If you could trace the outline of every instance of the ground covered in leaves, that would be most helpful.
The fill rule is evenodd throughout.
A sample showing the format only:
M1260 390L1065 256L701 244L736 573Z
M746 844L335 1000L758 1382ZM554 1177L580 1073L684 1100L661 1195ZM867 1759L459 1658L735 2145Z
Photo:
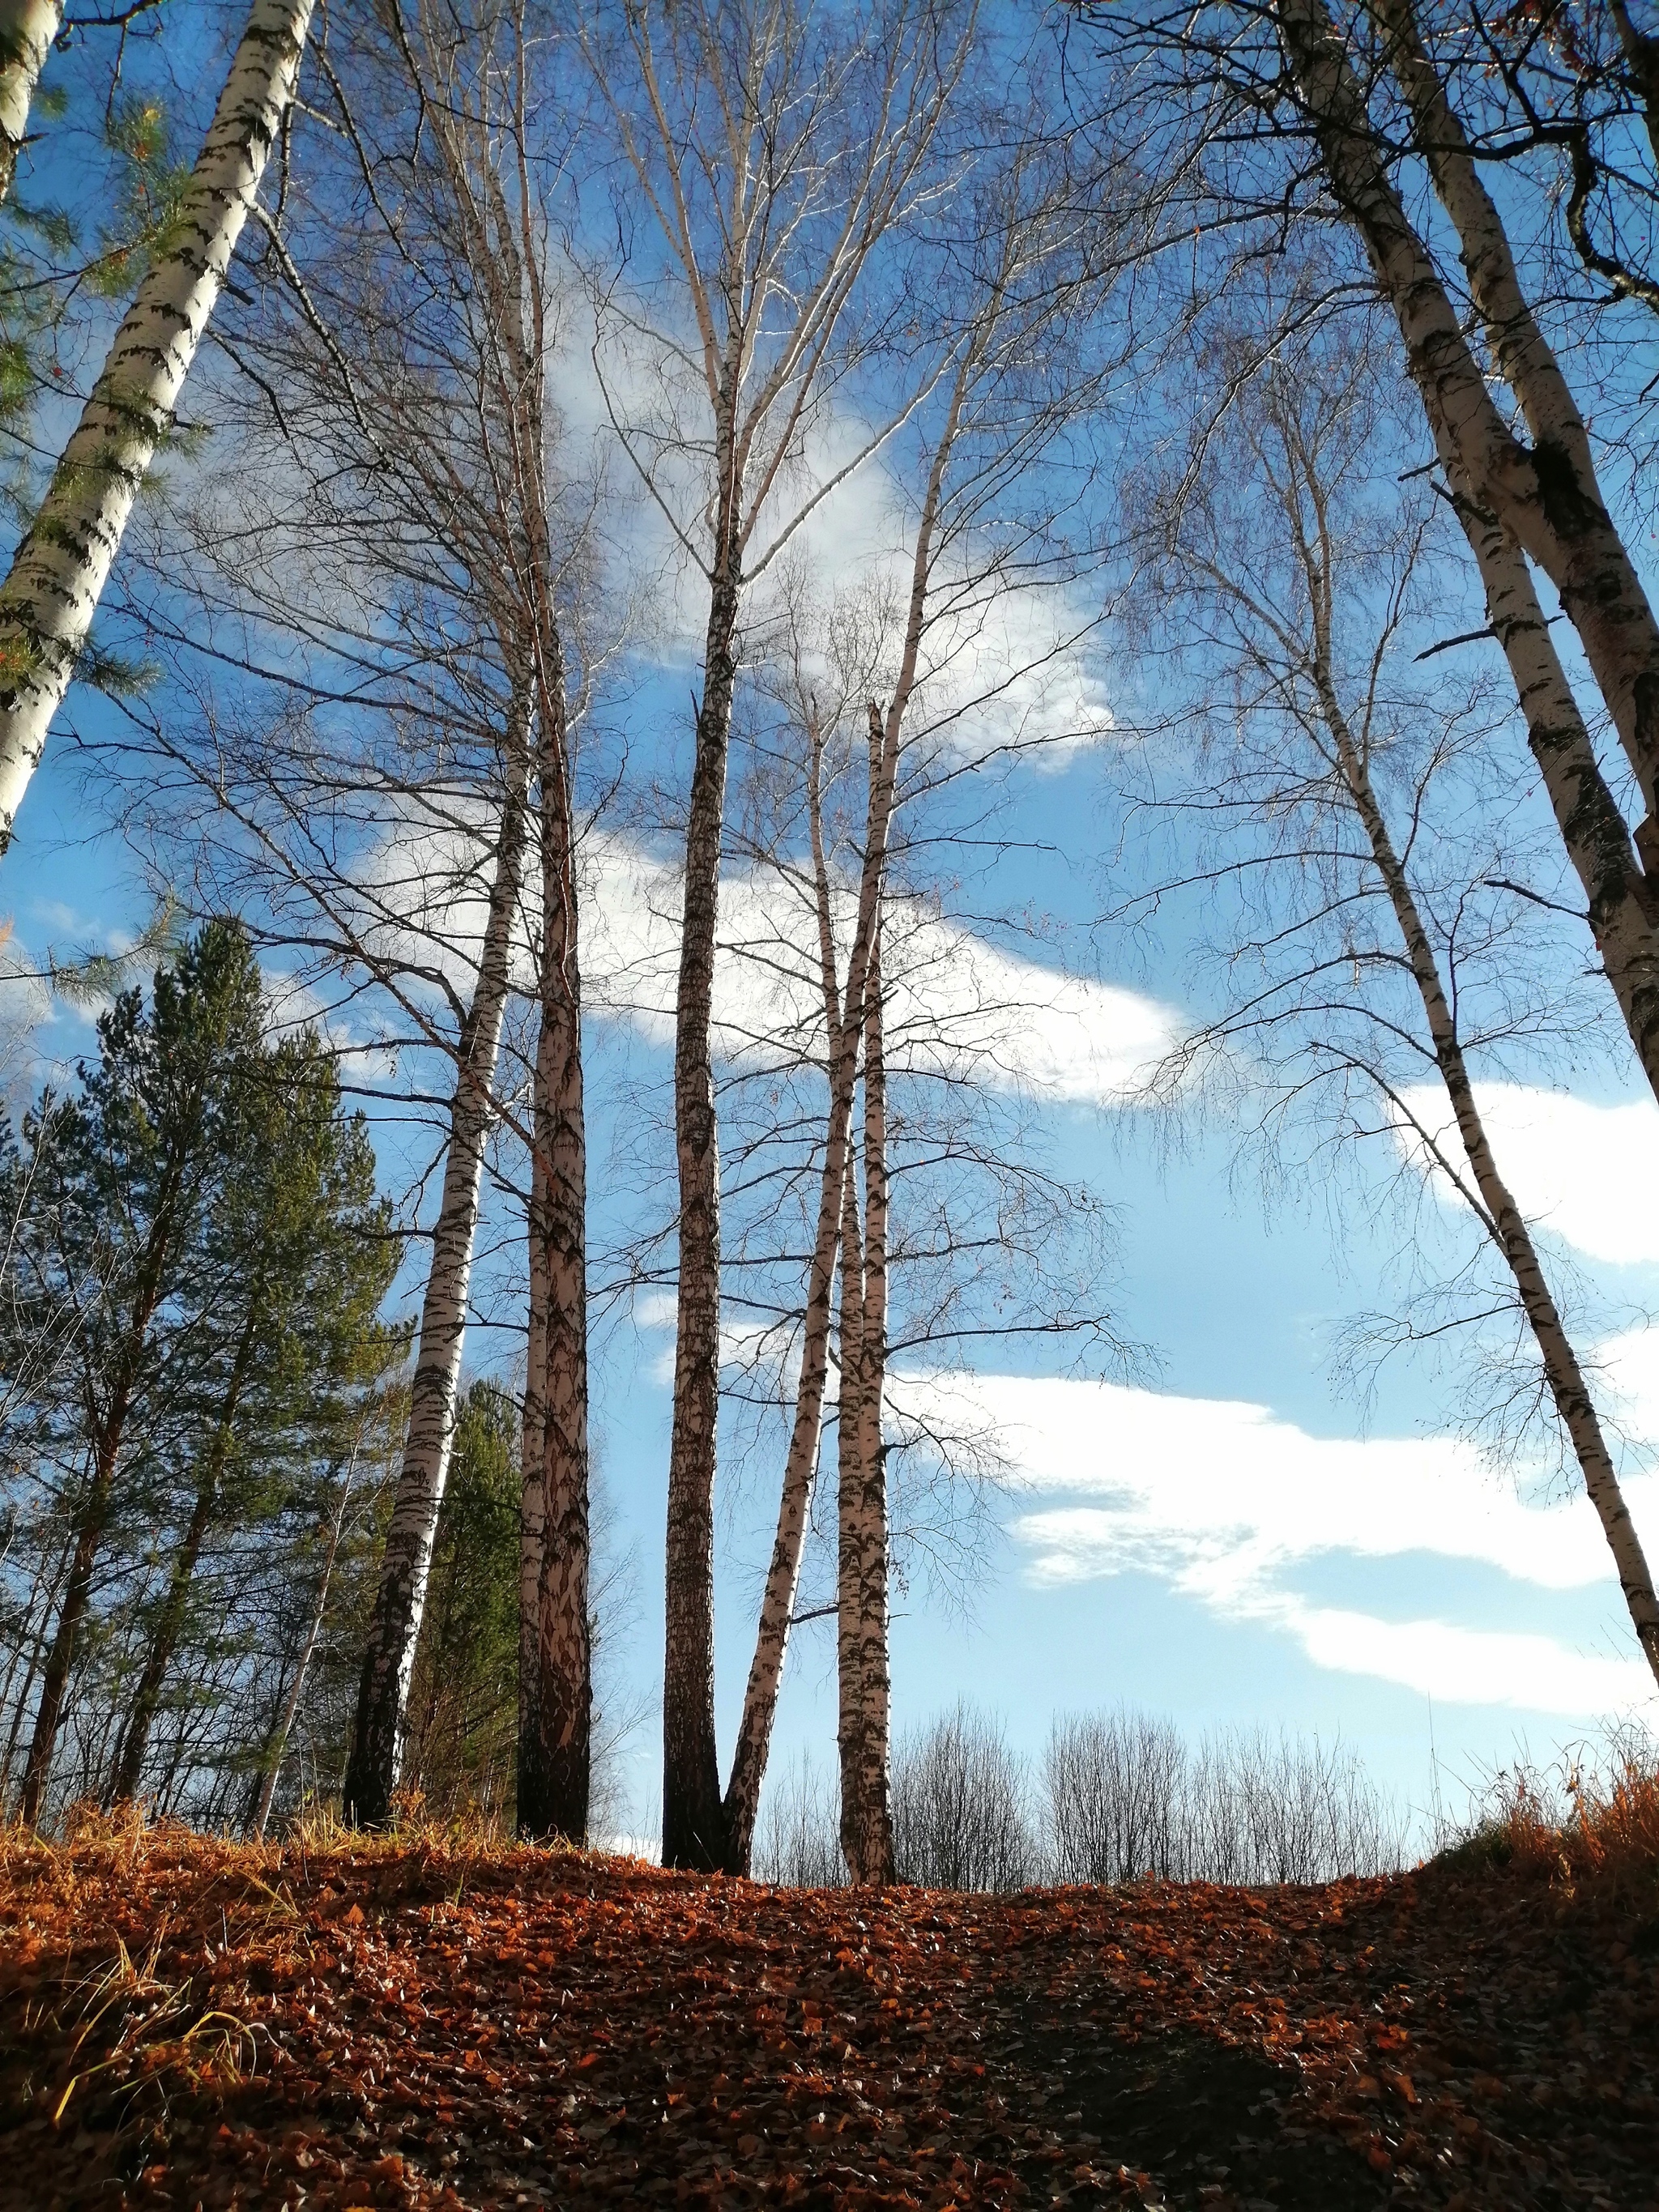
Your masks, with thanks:
M664 1874L637 1863L501 1848L456 1836L242 1847L132 1825L50 1848L16 1833L0 1843L0 2207L434 2209L567 2205L910 2207L1133 2204L1317 2212L1403 2203L1452 2208L1659 2208L1659 1923L1642 1893L1588 1891L1544 1864L1495 1865L1481 1852L1395 1879L1266 1893L1165 1886L981 1897L924 1892L802 1893Z

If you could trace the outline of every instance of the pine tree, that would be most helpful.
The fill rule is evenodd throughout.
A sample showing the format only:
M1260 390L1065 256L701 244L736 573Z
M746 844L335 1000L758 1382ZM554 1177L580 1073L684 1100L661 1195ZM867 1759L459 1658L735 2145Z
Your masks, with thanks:
M147 1619L143 1660L106 1793L112 1801L137 1795L157 1708L192 1614L224 1617L204 1595L203 1555L220 1530L247 1544L276 1522L313 1448L344 1428L359 1390L384 1367L392 1341L374 1319L388 1285L394 1250L384 1203L374 1197L374 1162L362 1117L343 1113L337 1075L317 1036L309 1031L272 1048L261 1045L228 1073L225 1170L202 1224L202 1274L211 1292L189 1380L189 1413L174 1479L182 1521L158 1600Z
M231 1146L230 1070L258 1044L259 973L244 934L232 925L208 924L170 968L158 971L149 1013L137 989L124 994L99 1024L100 1060L80 1070L80 1096L58 1105L49 1101L24 1127L33 1199L16 1237L25 1291L15 1316L27 1332L34 1312L72 1304L79 1314L75 1352L41 1413L46 1446L67 1473L68 1567L44 1660L20 1802L24 1819L37 1820L57 1744L70 1673L112 1515L146 1488L178 1412L176 1348L185 1316L200 1310L200 1280L193 1279L210 1185Z
M216 1699L232 1731L261 1674L261 1582L281 1573L297 1518L308 1525L317 1467L343 1456L343 1439L392 1356L392 1340L376 1319L396 1259L363 1117L344 1111L337 1073L315 1035L268 1041L258 966L240 927L210 921L156 975L149 1006L139 989L125 993L99 1024L100 1054L69 1099L43 1099L0 1166L11 1231L0 1322L0 1366L28 1377L3 1417L20 1491L26 1466L49 1501L31 1532L40 1561L16 1641L33 1654L25 1680L11 1685L15 1735L31 1713L20 1809L38 1820L60 1748L71 1688L78 1713L76 1786L114 1797L167 1793L179 1776L182 1732L173 1728L159 1765L153 1756L159 1718Z

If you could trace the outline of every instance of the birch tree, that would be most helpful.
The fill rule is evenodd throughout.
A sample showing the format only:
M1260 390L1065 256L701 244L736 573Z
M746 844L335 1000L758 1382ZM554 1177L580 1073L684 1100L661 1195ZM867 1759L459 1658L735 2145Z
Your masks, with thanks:
M1378 0L1387 58L1402 88L1418 143L1459 240L1462 264L1495 366L1514 394L1532 441L1519 440L1502 416L1426 246L1406 213L1358 76L1323 0L1279 0L1273 18L1334 197L1358 234L1398 323L1413 374L1444 464L1462 470L1475 495L1492 508L1559 592L1651 813L1659 766L1659 626L1601 492L1581 411L1524 294L1509 239L1404 0Z
M444 1322L422 1436L419 1364L409 1460L388 1536L380 1597L368 1649L347 1802L359 1820L384 1820L389 1808L459 1381L460 1345L493 1070L507 989L524 839L532 826L541 857L536 994L539 1027L529 1127L532 1370L527 1382L524 1661L518 1814L526 1833L585 1837L590 1751L586 1516L586 1169L575 879L576 819L564 632L580 536L562 538L547 386L558 328L548 290L550 248L527 114L532 46L522 10L489 11L467 36L430 12L403 48L434 139L434 228L453 257L462 331L474 368L479 451L471 477L444 487L447 532L469 533L471 561L522 700L523 721L511 756L523 760L502 824L515 839L511 884L498 869L474 1006L491 1010L486 1063L473 1070L463 1054L457 1097L477 1098L476 1119L451 1136L439 1228L453 1224L453 1255L435 1250L426 1306Z
M1659 1085L1659 1034L1654 1028L1655 929L1659 907L1650 882L1659 738L1659 625L1602 494L1582 414L1523 292L1506 233L1406 5L1378 5L1388 49L1438 193L1459 236L1464 267L1496 368L1512 389L1533 441L1528 448L1504 422L1448 292L1390 178L1360 83L1322 7L1287 0L1275 17L1338 204L1356 226L1395 315L1440 459L1496 599L1492 617L1522 688L1571 853L1599 923L1602 952L1650 1081ZM1621 740L1648 810L1630 850L1621 817L1598 770L1521 563L1534 562L1556 586Z
M250 1832L260 1841L266 1833L292 1731L307 1687L312 1665L320 1640L352 1493L362 1437L360 1425L341 1475L338 1493L325 1520L326 1542L307 1632L260 1753L249 1820Z
M808 747L807 812L824 1023L828 1040L830 1097L816 1233L808 1279L799 1381L780 1499L778 1525L725 1804L731 1870L746 1873L797 1590L812 1487L818 1461L837 1256L842 1258L842 1337L846 1343L848 1301L860 1297L843 1229L849 1207L856 1221L857 1199L850 1142L869 974L878 916L902 710L884 717L873 701L869 707L868 806L856 920L843 990L839 971L832 893L823 830L822 784L825 735L812 695L804 690L801 700Z
M201 715L148 724L136 762L150 836L176 866L185 823L198 884L237 884L264 937L362 1030L365 1002L375 1010L368 1046L402 1055L415 1075L379 1079L407 1117L432 1121L435 1191L404 1469L360 1680L358 1742L347 1782L353 1815L376 1823L389 1811L470 1318L489 1142L503 1126L533 1152L533 1102L520 1103L508 1012L538 956L541 844L554 887L572 884L571 738L592 674L589 634L572 617L583 591L595 489L562 474L562 426L544 386L561 337L548 205L561 141L556 103L544 102L559 42L511 5L454 14L391 9L337 27L324 67L323 116L301 119L295 181L249 264L256 288L217 326L235 377L215 386L218 434L237 457L234 477L202 484L161 535L183 531L206 622L175 648L195 678ZM558 1012L575 980L574 916L530 991ZM561 1391L586 1405L568 1328L560 1338ZM530 1646L539 1636L533 1595L526 1613Z
M1547 1396L1601 1527L1641 1650L1659 1679L1659 1601L1583 1364L1566 1328L1536 1238L1503 1175L1471 1074L1468 1028L1488 1052L1505 1032L1480 976L1482 948L1469 912L1479 890L1443 862L1452 842L1433 786L1454 779L1468 735L1432 696L1398 690L1393 665L1419 613L1413 576L1426 526L1389 515L1394 491L1367 483L1368 454L1382 424L1363 362L1327 342L1267 364L1236 403L1234 428L1207 459L1200 489L1169 510L1169 557L1158 579L1181 590L1177 607L1218 650L1242 731L1233 760L1216 763L1221 803L1237 816L1236 835L1274 816L1291 825L1280 867L1304 874L1305 905L1279 908L1279 944L1298 948L1290 963L1268 950L1256 983L1182 1059L1224 1036L1238 1045L1288 1028L1298 1037L1287 1057L1314 1084L1349 1074L1369 1085L1407 1144L1468 1210L1508 1277ZM1445 1133L1398 1072L1401 1048L1433 1070L1452 1125ZM1407 1031L1390 1005L1392 976L1409 984L1419 1018ZM1397 834L1385 794L1413 753ZM1345 958L1352 969L1352 1020L1332 1006ZM1393 948L1364 916L1379 901L1392 923ZM1439 836L1438 896L1421 848ZM1345 843L1350 823L1362 838L1357 853Z
M0 15L0 204L9 197L19 153L26 134L29 109L42 69L58 34L62 14L59 0L10 0Z
M491 1126L495 1063L508 992L513 933L517 921L526 829L524 796L527 774L527 702L520 702L518 726L508 733L508 777L476 986L459 1031L456 1081L429 1269L422 1303L403 1469L386 1540L379 1593L364 1656L356 1731L344 1790L348 1817L371 1826L386 1819L397 1779L403 1723L431 1552L456 1415L485 1143Z
M90 630L96 605L118 549L137 492L171 422L180 391L211 314L295 89L313 0L255 0L180 210L175 237L150 266L116 335L106 361L0 591L0 854L10 842L16 813Z
M803 748L805 855L800 884L816 955L830 1091L794 1401L774 1549L725 1806L731 1869L745 1871L800 1569L828 1374L838 1240L842 1267L840 1464L847 1507L847 1586L841 1597L844 1815L872 1839L850 1863L877 1881L891 1874L886 1812L886 1516L881 1424L885 1250L884 1091L878 986L870 983L907 726L919 689L939 682L985 608L1063 592L1068 558L1053 523L1009 491L1025 471L1038 477L1050 447L1086 418L1111 357L1079 341L1112 276L1114 228L1090 215L1062 157L1034 131L1003 163L988 163L973 185L953 290L939 315L943 370L902 453L890 449L880 466L915 504L897 553L887 698L859 706L861 615L792 607L782 704ZM867 717L865 823L844 980L823 817L825 744L849 711ZM907 796L912 805L951 778L934 721L924 724ZM863 1224L852 1159L859 1061L872 1040L878 1050L866 1064ZM1009 661L986 673L988 696L1033 673ZM1005 740L1012 753L1042 737L1012 731Z
M1138 99L1100 119L1156 179L1167 246L1200 240L1200 270L1167 258L1176 331L1203 325L1214 303L1261 267L1253 246L1299 231L1304 255L1333 204L1369 264L1370 283L1387 303L1430 431L1441 476L1484 579L1490 629L1508 658L1561 836L1591 915L1605 969L1650 1084L1659 1092L1659 1032L1655 1026L1659 909L1650 872L1654 775L1647 700L1658 629L1595 471L1580 409L1528 300L1510 241L1410 14L1378 6L1339 22L1322 0L1273 0L1181 19L1154 7L1129 18L1089 9L1105 55L1134 70ZM1553 641L1532 571L1555 586L1620 736L1648 813L1633 832ZM1427 229L1413 221L1405 192L1415 173L1399 161L1401 129L1453 220L1474 309L1467 315ZM1290 329L1355 307L1365 311L1336 252L1323 264L1316 289L1281 301ZM1522 179L1528 117L1517 100L1518 118L1492 149ZM1492 29L1493 85L1501 85L1510 33ZM1212 392L1213 419L1224 418L1234 389L1224 379ZM1547 247L1530 264L1547 290L1555 289ZM1522 420L1513 425L1502 403L1507 384ZM1408 91L1403 118L1389 68ZM1577 302L1587 326L1599 306ZM1546 231L1560 207L1538 210Z
M880 964L880 921L877 919L864 1011L863 1219L859 1222L851 1174L842 1238L842 1294L840 1338L841 1399L838 1417L838 1568L837 1619L842 1843L850 1877L856 1882L887 1887L896 1878L890 1780L890 1670L889 1640L889 1521L883 1419L887 1359L887 1265L889 1187L886 1152L886 1092Z
M884 240L911 215L939 204L948 180L932 155L972 46L973 7L888 0L856 17L835 21L805 5L702 0L689 9L629 6L623 18L592 16L583 36L602 105L620 146L624 197L647 210L655 264L597 283L606 405L623 448L707 596L688 806L675 1052L675 1127L679 1190L677 1341L667 1525L663 1816L665 1864L718 1868L726 1853L714 1721L713 1533L720 1365L720 1171L710 1022L728 750L744 597L812 511L882 447L918 394L901 374L897 400L872 397L874 427L837 449L826 411L885 342L896 298L866 311ZM629 393L659 375L669 398L657 417L630 404Z

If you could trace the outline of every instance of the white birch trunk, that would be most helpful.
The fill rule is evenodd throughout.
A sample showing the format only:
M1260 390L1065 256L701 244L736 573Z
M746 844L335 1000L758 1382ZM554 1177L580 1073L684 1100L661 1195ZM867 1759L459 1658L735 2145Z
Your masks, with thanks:
M1581 630L1588 621L1601 629L1615 618L1620 633L1617 656L1605 653L1596 672L1651 811L1659 784L1659 628L1625 544L1606 507L1583 418L1553 350L1543 335L1523 292L1501 216L1480 177L1465 132L1420 37L1411 0L1371 0L1373 10L1389 36L1389 62L1404 93L1439 197L1461 240L1462 262L1498 366L1518 402L1532 436L1536 495L1561 550L1551 570L1570 617Z
M869 705L870 784L859 908L849 957L844 1007L837 981L820 805L821 734L811 732L808 805L830 1068L830 1097L817 1226L809 1277L800 1379L781 1492L777 1528L724 1808L727 1872L747 1873L796 1592L812 1484L817 1465L840 1215L851 1170L849 1142L869 965L877 930L893 811L902 723L915 683L944 479L958 430L973 363L971 354L960 367L930 470L913 553L912 580L898 678L884 718L873 700Z
M1299 94L1306 106L1337 200L1358 232L1401 330L1407 360L1443 465L1498 515L1559 590L1651 810L1659 772L1659 626L1604 510L1579 491L1566 448L1547 438L1530 451L1513 436L1467 343L1456 310L1391 180L1358 81L1325 0L1274 0L1273 12ZM1659 831L1645 823L1637 838L1644 860Z
M848 1165L848 1142L856 1076L856 1036L850 1053L840 1001L829 876L823 836L821 792L823 738L816 727L809 732L808 813L817 912L821 988L826 1021L830 1097L817 1224L809 1278L795 1411L781 1490L777 1527L726 1800L727 1872L748 1874L759 1799L799 1583L800 1562L820 1449L823 1403L827 1379L834 1276ZM849 964L849 987L865 957L857 933Z
M1548 1389L1572 1446L1606 1538L1641 1648L1659 1681L1659 1598L1583 1374L1551 1292L1530 1231L1501 1175L1479 1113L1456 1026L1432 946L1370 781L1369 769L1337 698L1322 640L1314 670L1325 718L1336 743L1339 762L1395 912L1427 1021L1436 1060L1474 1181L1478 1216L1510 1268L1542 1362Z
M62 12L58 0L7 0L0 8L0 204L9 197L36 85L59 27Z
M840 1837L849 1875L856 1882L863 1878L862 1777L864 1772L862 1651L863 1486L861 1474L864 1300L862 1232L855 1154L850 1146L842 1207L838 1346L840 1374L837 1423L837 1623L838 1747L841 1787Z
M675 1359L665 1537L662 1853L665 1866L714 1871L726 1863L726 1836L714 1711L714 1516L720 1365L720 1170L717 1114L710 1037L728 741L737 671L737 633L742 590L735 514L726 513L722 504L720 538L714 567L687 826L683 917L675 1018L675 1135L679 1211ZM715 453L723 485L732 470L731 424L723 416Z
M542 652L540 815L543 933L532 1140L539 1204L531 1230L541 1244L532 1261L541 1280L543 1370L539 1397L540 1551L532 1616L535 1624L534 1678L519 1752L518 1826L523 1835L586 1842L591 1788L592 1658L589 1604L590 1557L585 1110L574 831L562 663L549 625Z
M407 1698L454 1428L484 1148L493 1113L493 1085L509 980L513 930L520 906L526 828L527 737L526 703L520 696L510 711L506 789L496 860L473 1000L459 1037L450 1136L410 1394L409 1428L363 1662L354 1741L344 1790L345 1816L361 1826L380 1826L389 1818L403 1753Z
M9 844L17 811L82 648L140 484L172 420L178 397L217 297L295 83L314 0L255 0L182 205L177 244L144 277L0 593L0 854Z
M519 1738L520 1762L537 1734L536 1692L539 1646L539 1594L544 1535L544 1395L547 1359L549 1281L546 1223L548 1174L546 1149L532 1142L531 1152L531 1188L527 1210L528 1296L526 1383L521 1417L521 1495L519 1607ZM538 1130L544 1120L542 1059L538 1053L532 1079L532 1127Z
M1498 517L1470 495L1453 476L1453 503L1477 560L1492 631L1506 656L1526 722L1529 746L1537 762L1566 851L1585 894L1591 929L1638 1055L1656 1096L1659 1098L1659 937L1654 885L1638 861L1623 813L1606 781L1577 700L1553 644L1525 555Z

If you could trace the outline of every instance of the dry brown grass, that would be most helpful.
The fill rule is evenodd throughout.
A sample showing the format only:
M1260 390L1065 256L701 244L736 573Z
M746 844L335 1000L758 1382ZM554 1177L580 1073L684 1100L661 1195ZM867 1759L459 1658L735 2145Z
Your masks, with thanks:
M1480 1820L1448 1856L1470 1863L1485 1860L1543 1875L1567 1892L1651 1911L1659 1905L1659 1766L1651 1747L1625 1744L1601 1762L1570 1759L1553 1771L1522 1765L1495 1778L1486 1792Z

